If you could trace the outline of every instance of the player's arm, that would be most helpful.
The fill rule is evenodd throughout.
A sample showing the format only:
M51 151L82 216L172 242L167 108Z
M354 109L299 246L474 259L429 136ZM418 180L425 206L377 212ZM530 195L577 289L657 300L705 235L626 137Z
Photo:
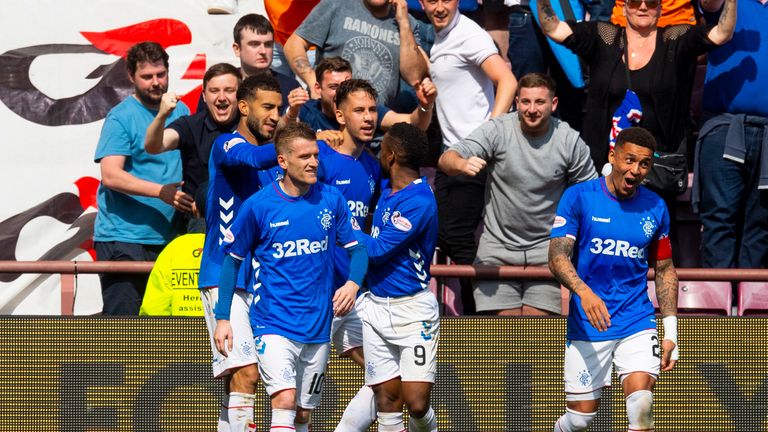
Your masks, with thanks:
M537 0L537 7L541 29L543 33L556 42L561 43L569 36L574 33L570 27L566 22L560 21L553 9L550 0Z
M414 209L413 205L409 208L403 208L401 217L404 218L407 224L400 224L400 228L395 227L394 222L386 224L381 230L378 236L374 238L367 234L360 234L364 239L367 248L369 261L373 264L379 264L387 261L390 257L409 245L412 239L418 235L421 230L418 223L418 219L422 216L423 209Z
M347 282L341 287L335 291L333 299L333 311L336 316L343 316L350 312L354 306L359 289L363 282L367 271L368 261L367 250L363 243L356 242L355 244L349 245L345 248L350 258L350 270Z
M261 170L271 168L277 165L277 158L274 146L273 144L253 145L239 137L233 137L228 140L225 138L219 137L215 142L216 151L223 155L220 162L225 166L243 166Z
M315 74L308 57L307 52L312 45L295 32L288 38L284 46L284 52L289 65L295 74L301 78L306 84L311 93L312 98L317 99L321 96L316 92L316 79Z
M513 101L517 86L517 80L507 64L499 54L495 54L490 56L482 62L481 67L483 71L493 82L496 89L494 105L492 109L491 116L493 118L506 113L509 111Z
M122 155L111 155L103 157L100 161L100 167L103 185L111 189L125 194L152 197L158 198L178 210L186 212L192 212L194 201L192 197L178 189L182 184L182 182L172 183L163 185L138 178L127 172L124 168L126 156Z
M610 315L605 304L579 276L571 260L575 240L566 236L553 238L550 241L548 260L549 269L560 283L576 295L580 297L582 307L591 325L599 331L606 331L610 325Z
M737 10L737 0L725 0L723 6L718 22L709 32L707 36L711 41L717 45L722 45L731 40L734 32L736 22Z
M678 278L671 258L657 260L655 266L655 278L656 294L664 325L664 335L662 343L663 353L661 361L662 370L665 371L671 370L675 365L679 357L677 342L677 320L678 284Z
M144 145L145 151L151 154L156 154L177 149L180 138L176 130L169 128L165 129L165 123L175 108L179 99L175 93L169 92L162 95L160 106L157 114L147 128L145 138Z
M218 299L214 311L216 322L216 328L214 332L214 340L217 350L226 357L233 348L233 336L230 321L230 316L237 278L243 259L227 253L223 261L220 276L218 292Z
M399 57L400 65L400 74L406 82L416 88L424 77L428 76L428 63L425 59L424 55L416 42L410 23L406 0L391 0L391 4L395 11L395 18L398 24L400 39L400 53Z

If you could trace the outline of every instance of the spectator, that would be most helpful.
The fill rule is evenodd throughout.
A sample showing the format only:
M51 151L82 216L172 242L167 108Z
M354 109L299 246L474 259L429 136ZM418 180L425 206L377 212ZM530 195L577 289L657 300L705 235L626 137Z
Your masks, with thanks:
M240 80L240 74L237 68L226 63L212 65L206 72L203 79L203 91L202 95L206 108L193 115L180 117L165 127L166 120L173 112L179 99L175 93L169 92L163 95L158 113L147 128L144 144L145 150L151 154L158 154L178 149L181 155L183 184L182 190L192 196L196 196L199 185L208 181L208 162L213 142L220 134L231 132L236 128L239 118L236 95ZM196 212L198 217L205 217L204 213Z
M193 198L178 189L181 184L181 166L178 152L151 155L145 151L143 146L146 129L158 112L161 100L168 87L168 55L158 43L142 42L131 47L126 58L129 77L134 86L134 93L112 109L105 119L93 160L100 164L102 180L98 190L98 210L94 230L94 247L98 261L154 261L162 249L174 236L176 231L173 221L175 211L192 212ZM108 273L101 275L101 281L105 315L137 315L148 279L148 275ZM168 118L169 122L189 113L188 108L180 102Z
M242 80L259 72L268 72L278 81L281 91L283 108L288 106L287 95L291 90L301 86L296 80L290 77L271 69L273 59L274 31L268 19L261 15L252 13L242 16L237 22L233 30L233 49L235 56L240 59L240 71ZM206 109L202 96L198 103L197 112Z
M443 137L443 147L448 150L490 117L496 117L507 112L512 104L517 83L514 76L500 55L489 34L472 21L459 13L457 0L432 2L421 1L425 13L437 32L435 41L430 54L430 74L440 92L436 101L436 109ZM474 260L477 247L474 234L481 217L485 184L485 171L473 177L461 176L451 178L438 170L435 180L439 216L438 247L458 264L471 264ZM465 313L472 313L474 309L471 281L464 279L462 283L462 300Z
M339 131L340 127L337 117L337 109L335 101L337 89L341 83L352 78L352 67L348 61L340 57L327 57L318 63L315 72L316 79L315 88L321 99L310 99L306 91L302 89L294 89L289 96L290 105L283 118L285 122L297 119L310 125L312 129L319 132L319 138L328 141L335 141L327 131ZM420 100L420 105L411 114L399 114L380 104L377 104L377 127L376 132L382 134L394 124L400 122L412 123L423 130L427 129L431 120L436 90L434 85L429 78L425 78L417 87L417 95ZM340 134L335 136L341 138Z
M696 18L693 3L689 0L661 0L661 14L657 26L664 27L683 24L696 25ZM622 26L626 26L627 22L624 11L625 0L615 0L615 2L610 19L612 23Z
M401 74L406 82L415 87L427 74L427 66L422 51L418 48L412 29L416 29L415 20L408 14L405 0L322 0L285 44L285 53L293 70L307 85L313 98L319 98L314 72L308 61L307 52L311 46L316 46L318 61L325 57L338 56L345 58L353 65L353 77L370 81L380 96L379 103L390 106L397 96Z
M703 97L705 120L699 134L693 204L699 210L703 226L702 237L702 266L707 267L759 268L768 266L768 141L768 94L765 89L768 82L768 11L765 0L743 0L738 2L735 38L709 54ZM721 0L701 1L708 21L727 18L731 7L730 2Z
M589 150L576 132L566 123L551 116L558 102L555 92L555 82L546 75L535 73L522 77L518 85L517 112L503 115L483 124L465 139L453 146L441 156L440 164L448 175L476 176L486 165L490 165L485 204L484 230L480 238L475 264L488 265L546 265L551 224L560 198L567 187L571 184L596 178L597 174L590 158ZM486 281L476 280L474 294L477 311L487 311L500 315L541 315L561 312L560 284L555 281Z
M205 224L195 224L192 230L188 233L176 238L167 245L158 256L149 277L144 296L139 312L139 316L203 316L204 312L198 285L198 277L205 236ZM196 208L204 215L205 203L205 194L197 194L195 201ZM204 183L202 187L208 186Z

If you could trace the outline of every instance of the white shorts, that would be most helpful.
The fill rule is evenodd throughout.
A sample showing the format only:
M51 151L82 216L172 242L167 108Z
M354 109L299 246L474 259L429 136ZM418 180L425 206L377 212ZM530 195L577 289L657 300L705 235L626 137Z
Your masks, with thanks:
M271 396L280 391L290 389L297 389L297 405L302 408L313 409L319 405L330 351L330 343L305 344L293 341L281 335L270 334L255 337L260 375L267 392Z
M566 345L564 367L565 391L567 400L590 400L599 399L603 387L609 387L611 383L612 365L615 365L617 374L622 381L629 374L635 372L644 372L658 379L660 368L660 343L656 329L648 329L620 339L605 341L568 341Z
M243 290L236 290L233 298L230 316L230 323L233 335L233 349L225 358L216 348L213 336L216 326L216 321L214 313L214 308L218 300L218 287L212 287L201 290L201 296L213 355L212 366L214 378L220 378L230 373L235 369L248 365L257 363L253 334L249 317L249 309L254 295L247 293Z
M366 360L365 377L367 385L376 385L397 377L404 381L435 382L437 350L440 326L439 312L436 298L428 289L411 296L394 298L381 298L368 293L365 299L362 316L363 324L364 355Z
M332 323L331 336L337 355L341 357L351 350L358 347L362 347L363 343L362 322L360 315L362 310L365 295L361 295L357 297L353 310L341 317L334 316Z

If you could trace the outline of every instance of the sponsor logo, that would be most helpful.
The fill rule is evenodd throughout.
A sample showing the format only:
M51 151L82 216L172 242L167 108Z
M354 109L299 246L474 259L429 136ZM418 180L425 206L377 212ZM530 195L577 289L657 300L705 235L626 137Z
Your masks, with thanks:
M348 200L348 205L349 209L353 216L360 217L364 218L368 216L369 208L364 202L358 201Z
M566 225L567 220L563 217L558 215L558 216L555 217L553 225L553 228L558 228Z
M331 227L333 218L333 213L328 209L326 208L321 211L317 217L323 229L327 231Z
M634 246L631 246L629 242L623 240L607 239L594 238L589 241L593 244L589 251L595 254L599 254L613 256L618 256L632 258L645 259L645 249Z
M608 218L604 218L593 216L592 215L591 220L595 222L606 223L610 223L612 219Z
M337 185L350 185L351 183L351 179L346 179L344 180L336 180L335 183Z
M647 217L642 218L640 222L644 233L648 239L649 238L652 237L657 227L657 226L654 220L652 220L650 216L645 216Z
M412 225L410 221L402 215L399 211L395 211L391 216L391 220L394 226L400 230L406 232L410 231L412 229Z
M235 137L225 142L223 146L224 151L227 152L236 145L243 143L245 143L245 140L241 138L237 137Z
M276 222L274 223L270 222L269 226L271 227L269 228L275 228L285 226L289 226L290 223L289 220L285 220L285 221Z
M311 241L308 239L289 240L284 242L274 242L271 246L275 251L272 256L277 259L320 253L328 249L328 237L326 236L322 241Z

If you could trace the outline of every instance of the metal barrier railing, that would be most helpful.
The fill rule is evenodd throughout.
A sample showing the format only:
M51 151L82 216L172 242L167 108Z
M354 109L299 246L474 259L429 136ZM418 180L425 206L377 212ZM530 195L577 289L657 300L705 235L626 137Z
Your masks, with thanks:
M61 279L62 315L72 315L74 308L74 296L77 274L122 273L149 273L154 263L150 261L131 262L125 261L94 262L76 261L0 261L0 273L18 274L23 273L48 274L61 274ZM442 278L511 279L553 279L553 274L545 267L448 265L434 264L430 268L433 277ZM678 268L677 272L679 280L696 281L768 281L768 269L725 269L703 268ZM649 279L654 278L654 271L650 270L648 274Z

